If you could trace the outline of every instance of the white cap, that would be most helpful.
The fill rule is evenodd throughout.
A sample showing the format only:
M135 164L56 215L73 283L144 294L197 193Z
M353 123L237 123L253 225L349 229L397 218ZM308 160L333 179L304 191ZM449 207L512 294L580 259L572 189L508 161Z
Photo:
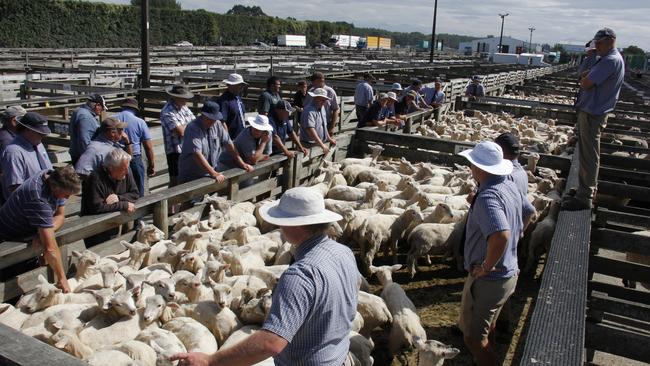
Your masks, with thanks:
M229 75L227 79L223 80L224 83L228 85L247 84L241 75L236 73L234 73Z
M458 154L469 160L471 164L488 173L495 175L508 175L512 173L513 167L511 160L503 159L503 153L501 147L496 143L489 141L485 141L478 144L472 149L462 151Z

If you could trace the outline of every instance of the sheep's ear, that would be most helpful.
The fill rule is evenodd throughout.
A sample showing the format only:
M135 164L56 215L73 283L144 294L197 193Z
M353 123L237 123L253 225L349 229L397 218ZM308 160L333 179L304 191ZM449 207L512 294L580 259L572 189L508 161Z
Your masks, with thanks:
M133 244L132 244L127 241L124 240L120 241L121 244L125 246L125 247L129 249L133 248Z
M64 349L67 344L67 339L64 337L58 341L54 343L54 346L59 349Z
M251 249L252 248L248 246L244 246L239 248L239 252L240 256L242 254L248 253Z
M149 252L150 252L151 248L152 247L145 247L142 252L144 253Z
M39 274L37 278L39 283L42 284L47 284L49 283L45 277L41 274Z
M401 269L402 267L402 265L400 264L395 264L390 267L391 272L395 272Z
M210 253L208 257L208 261L216 261L216 259L213 254L214 253Z
M60 330L63 328L64 324L64 322L60 319L58 319L51 324L55 329Z
M373 272L373 274L377 272L379 269L379 268L372 265L370 265L369 269L372 274Z
M73 257L81 257L82 255L82 253L76 250L74 250L71 252Z
M438 352L437 356L442 357L446 359L451 359L453 358L460 353L460 349L450 347L446 347L444 348Z

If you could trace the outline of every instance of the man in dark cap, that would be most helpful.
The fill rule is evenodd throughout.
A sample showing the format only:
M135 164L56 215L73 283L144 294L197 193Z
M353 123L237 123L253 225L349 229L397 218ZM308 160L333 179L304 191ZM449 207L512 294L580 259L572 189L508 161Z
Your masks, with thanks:
M485 97L485 90L483 85L482 85L480 76L476 75L472 75L470 84L467 86L465 94L470 100L477 100L482 97Z
M121 106L122 111L115 115L115 118L126 123L125 132L128 137L131 144L132 152L132 158L130 163L130 167L135 181L138 187L140 197L143 197L145 193L145 174L144 165L142 161L142 146L144 146L148 164L147 171L147 175L151 177L155 174L155 160L151 135L148 127L145 121L136 115L139 111L139 106L136 100L129 98L124 101Z
M187 87L182 85L175 85L166 91L170 98L161 111L161 122L165 147L165 152L167 156L168 171L170 178L169 187L176 186L179 172L178 167L178 162L181 151L185 129L188 124L196 118L187 105L187 102L194 97Z
M608 114L614 110L624 78L624 62L621 55L616 48L616 34L611 28L603 28L596 33L593 40L595 44L595 51L591 51L579 69L580 75L580 90L576 101L579 155L580 168L579 173L579 183L574 196L569 195L563 198L562 208L566 210L578 210L589 209L596 190L600 155L600 140L601 134L607 123Z
M7 200L12 192L16 190L24 181L41 171L52 169L52 164L44 147L41 142L50 132L47 119L43 116L35 112L29 112L19 119L16 129L17 135L5 149L1 158L0 163L2 174L2 186L4 199Z
M22 106L19 105L15 106L11 106L7 108L0 114L0 118L2 121L2 128L0 128L0 155L5 147L9 145L16 135L17 120L23 116L27 113L25 109Z
M507 132L498 136L494 141L502 148L503 154L503 158L512 162L513 167L513 171L508 177L508 179L512 180L525 198L528 193L528 175L520 164L518 160L520 152L520 145L516 137L511 133Z
M69 124L70 146L70 155L72 160L72 164L76 164L77 161L86 149L93 137L100 123L100 117L102 112L107 110L105 99L100 94L93 94L88 97L86 103L78 108L71 116Z

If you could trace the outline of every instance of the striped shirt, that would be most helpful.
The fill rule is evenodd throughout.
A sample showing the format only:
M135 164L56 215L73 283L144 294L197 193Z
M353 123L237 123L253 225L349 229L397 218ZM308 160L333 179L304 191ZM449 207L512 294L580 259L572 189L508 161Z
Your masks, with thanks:
M487 253L487 242L490 235L503 231L510 231L509 241L502 257L496 264L495 271L489 273L485 279L498 279L509 278L519 273L517 259L517 243L523 231L523 219L534 213L534 208L513 182L505 176L496 176L480 184L476 199L469 211L466 227L466 237L464 251L464 267L470 273L473 264L480 264L485 260Z
M35 235L39 228L53 228L53 216L58 206L62 206L65 202L64 200L57 200L52 194L48 185L44 180L44 176L48 171L44 170L37 173L28 179L15 191L12 194L4 205L0 209L0 240L16 240L27 239Z
M518 189L523 195L525 197L527 197L528 191L528 176L526 172L517 160L518 159L512 159L513 167L513 172L507 177L515 183Z
M160 117L162 128L166 154L181 153L183 139L174 132L177 126L185 126L195 119L195 117L191 110L186 106L181 107L180 109L170 100L165 105L161 111L161 117Z
M26 139L21 135L17 135L9 145L4 149L0 162L0 168L2 172L2 185L4 198L7 199L11 195L10 187L21 184L29 178L41 171L51 169L52 165L47 153L42 143L34 146Z
M349 248L330 239L323 235L317 235L302 243L296 250L295 261L281 277L273 293L272 306L269 314L262 328L284 338L288 343L284 350L274 358L277 366L287 365L297 366L304 365L342 365L347 355L350 341L348 337L352 321L356 313L358 288L361 279L353 254Z

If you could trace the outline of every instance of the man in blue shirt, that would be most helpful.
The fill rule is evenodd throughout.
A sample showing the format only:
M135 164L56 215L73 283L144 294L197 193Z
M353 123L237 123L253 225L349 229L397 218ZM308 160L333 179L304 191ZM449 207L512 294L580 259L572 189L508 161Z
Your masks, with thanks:
M100 117L102 112L108 110L104 98L98 94L94 94L89 96L86 103L78 108L72 115L69 122L70 150L69 150L73 165L75 164L90 143L100 123Z
M65 219L65 212L64 205L69 196L78 193L81 186L81 182L71 166L44 170L36 173L29 178L10 196L8 200L0 209L0 241L11 240L31 240L34 250L43 254L45 261L54 273L57 279L57 285L65 292L71 292L67 281L65 271L62 264L61 255L55 236L55 231L62 227Z
M112 117L108 117L102 121L97 137L89 144L86 150L79 159L75 165L76 172L83 178L85 178L98 168L102 163L107 154L115 148L124 149L125 145L127 148L127 152L130 152L130 142L127 135L124 133L125 123Z
M241 95L246 85L248 85L244 80L242 76L234 73L229 75L223 82L227 85L227 89L222 95L217 98L212 98L213 101L217 102L220 106L220 110L223 116L223 120L222 121L233 141L241 131L246 127L245 122L245 107L241 99Z
M135 115L139 110L139 105L135 99L130 98L121 103L122 111L115 115L115 118L126 123L125 132L128 137L131 144L132 152L132 158L130 163L130 167L135 181L138 187L140 197L143 197L145 193L145 172L144 165L142 161L142 146L144 146L148 164L147 171L149 178L155 174L155 161L150 131L145 121Z
M503 305L514 292L519 272L517 260L517 243L535 211L532 206L515 185L507 176L512 173L512 162L504 159L502 150L496 143L487 141L478 144L472 149L459 153L471 162L471 172L479 187L469 211L466 227L464 249L464 267L469 272L462 294L459 327L463 331L464 341L479 365L495 365L495 357L490 338L500 311Z
M187 126L181 154L179 161L179 183L182 183L209 176L219 182L223 182L225 178L218 166L219 158L223 155L225 151L232 151L238 156L236 149L224 127L219 121L223 118L218 104L212 101L208 101L202 106L201 115ZM237 161L239 166L248 171L253 169L239 159Z
M429 87L424 88L424 100L427 105L433 107L436 121L438 121L440 116L441 108L446 101L445 94L442 90L442 83L440 79L436 77L433 88Z
M354 99L356 111L357 119L358 121L362 119L364 115L373 102L374 96L374 92L371 84L374 83L375 79L370 73L365 73L363 76L363 80L358 83L355 90Z
M325 104L329 99L326 91L321 88L317 88L307 93L314 99L304 110L302 114L300 126L300 139L303 144L310 144L309 146L317 145L321 147L326 155L330 151L329 147L324 144L328 142L335 146L336 142L329 134L327 126L327 120L325 108Z
M285 142L290 138L297 150L306 155L308 154L308 150L302 146L298 137L294 131L291 122L289 121L289 117L295 110L288 101L279 101L274 107L275 110L274 117L269 117L269 121L273 129L273 143L272 154L274 155L282 153L290 159L294 157L295 153L291 151L285 146Z
M2 174L2 186L4 199L7 200L12 192L16 190L20 185L30 177L43 170L48 170L52 168L52 165L46 150L41 142L50 132L47 119L43 116L35 112L28 112L23 117L18 120L17 131L17 135L5 149L0 158L0 163Z
M249 118L248 122L249 126L238 135L234 142L235 149L224 151L219 157L218 169L223 171L234 168L241 164L254 166L256 163L267 160L270 156L272 151L271 135L273 131L272 127L267 116L259 115L254 118Z
M311 85L304 99L304 107L307 107L314 100L308 92L313 92L315 89L320 88L325 90L329 99L324 104L329 135L334 135L334 129L338 122L340 109L338 102L338 97L336 92L331 86L326 85L324 73L319 72L314 72L311 76Z
M200 353L185 353L173 355L170 360L181 360L184 366L225 365L251 365L272 357L276 366L310 365L349 365L348 352L350 344L349 334L356 311L358 292L361 280L352 251L347 247L328 238L324 233L331 223L342 219L341 215L325 209L324 198L317 192L304 186L288 190L279 200L260 207L260 215L266 222L280 226L284 238L295 247L295 261L282 275L274 289L271 308L261 330L229 348L222 349L211 355Z
M467 86L465 94L469 99L475 101L482 97L485 97L485 91L484 87L481 83L481 79L479 75L475 75L471 77L471 83Z
M0 118L2 121L2 128L0 128L0 155L5 147L9 145L16 135L16 129L18 124L17 120L23 116L27 113L25 109L21 106L17 105L18 106L11 106L7 108L0 114Z
M420 93L422 90L423 84L421 80L417 79L413 79L411 83L408 87L403 90L403 97L407 95L412 91L415 92L415 103L418 108L422 109L431 108L425 101L423 97Z
M579 185L574 196L568 196L563 199L562 208L566 210L577 210L590 209L592 200L596 190L600 156L600 140L601 134L607 123L608 114L614 110L624 78L625 67L622 57L615 46L616 40L616 33L607 27L598 31L594 37L596 50L582 62L591 65L591 68L581 67L580 84L580 90L576 104L580 169L579 174Z
M511 132L506 132L497 137L494 142L500 146L503 152L503 158L512 162L513 168L513 172L507 177L514 182L521 193L526 197L528 193L528 176L526 172L518 161L520 150L520 145L516 137Z

